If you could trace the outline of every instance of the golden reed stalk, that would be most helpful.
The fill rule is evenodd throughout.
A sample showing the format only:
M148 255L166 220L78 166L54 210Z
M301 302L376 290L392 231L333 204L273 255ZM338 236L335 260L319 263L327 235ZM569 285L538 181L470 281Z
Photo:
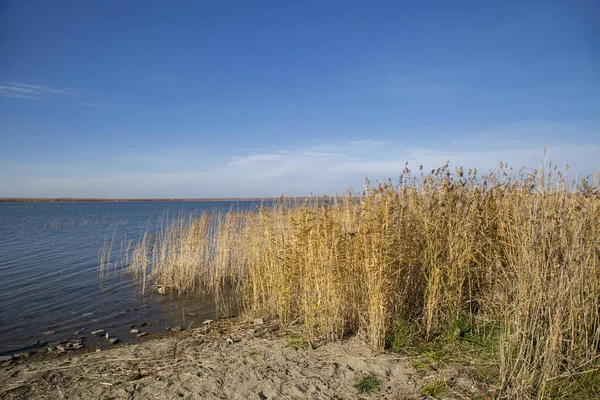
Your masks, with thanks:
M474 321L483 321L501 331L496 347L503 394L520 398L542 398L562 393L573 393L600 383L600 213L599 174L577 185L550 164L534 171L522 169L518 173L501 164L499 168L480 178L475 170L451 172L447 164L434 172L413 174L406 168L397 185L389 181L373 185L367 182L363 193L300 201L285 199L271 206L248 211L182 216L151 236L145 233L132 252L130 269L145 287L150 282L176 293L206 292L216 294L233 287L241 306L248 313L288 323L302 321L310 338L338 339L349 333L366 336L376 351L384 348L387 338L398 320L418 326L425 337L434 338L459 315Z

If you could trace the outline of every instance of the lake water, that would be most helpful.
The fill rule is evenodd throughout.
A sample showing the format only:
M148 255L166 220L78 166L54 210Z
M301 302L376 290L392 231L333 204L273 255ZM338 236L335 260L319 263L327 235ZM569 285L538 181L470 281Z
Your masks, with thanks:
M214 202L178 202L0 203L0 355L43 347L43 343L83 336L87 345L98 347L106 346L106 340L89 335L92 330L104 329L124 342L132 342L138 339L128 332L134 325L147 332L164 332L166 326L198 326L206 319L214 319L217 307L211 297L175 298L148 291L143 297L130 277L114 274L101 280L98 265L98 255L106 239L111 240L114 235L113 253L119 253L121 239L125 238L137 240L147 224L157 220L162 216L176 217L180 212L207 211L227 211L232 208L247 209L260 203L247 201L218 201Z

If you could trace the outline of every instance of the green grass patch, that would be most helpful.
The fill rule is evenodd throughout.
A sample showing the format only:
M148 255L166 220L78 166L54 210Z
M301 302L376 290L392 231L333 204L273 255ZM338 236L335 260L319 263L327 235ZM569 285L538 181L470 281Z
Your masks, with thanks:
M378 378L373 375L367 375L369 376L364 376L354 385L359 391L361 393L370 393L375 392L379 390L381 386L381 382Z
M302 348L307 347L309 343L308 342L307 340L301 337L296 334L290 334L286 336L286 339L288 346L298 349L298 348Z
M553 400L564 399L587 399L600 398L600 371L590 370L588 373L578 374L555 379L545 383L547 384L546 392L549 393L548 398Z
M419 359L415 360L414 360L411 365L416 370L429 370L430 368L430 364Z
M414 338L415 332L415 327L409 323L404 321L399 320L394 322L393 327L386 340L386 347L391 351L396 353L405 352L412 346Z
M446 383L442 378L437 378L432 382L423 386L420 391L421 395L430 397L437 398L442 395L446 388Z
M455 358L443 348L436 348L430 346L425 349L421 350L419 354L420 359L426 362L440 366L444 366L453 363L455 360Z

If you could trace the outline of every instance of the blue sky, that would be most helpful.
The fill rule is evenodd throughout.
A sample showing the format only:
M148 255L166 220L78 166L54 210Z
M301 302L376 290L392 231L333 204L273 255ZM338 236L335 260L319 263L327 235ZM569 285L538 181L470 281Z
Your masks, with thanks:
M597 172L600 167L600 5L598 1L298 1L4 1L0 1L0 196L61 197L210 197L327 194L350 187L360 188L365 175L373 180L399 176L406 160L414 167L434 168L449 160L452 164L484 170L495 167L500 159L514 166L536 166L546 144L549 158L558 164L569 163L572 173L580 176Z

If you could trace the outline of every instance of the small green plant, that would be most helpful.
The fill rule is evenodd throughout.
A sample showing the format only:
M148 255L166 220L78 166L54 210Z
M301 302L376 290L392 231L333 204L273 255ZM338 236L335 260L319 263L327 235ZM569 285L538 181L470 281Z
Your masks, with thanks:
M413 326L408 323L404 321L399 320L395 322L391 331L387 338L386 344L389 350L393 352L398 353L405 350L410 347L413 341L414 331Z
M498 354L499 342L502 329L500 324L493 325L489 323L485 325L481 324L476 318L469 318L463 315L457 315L451 321L448 326L440 335L436 340L437 348L430 345L431 350L427 350L424 356L434 362L445 364L461 364L478 365L478 370L483 369L489 370L484 372L490 376L498 376L499 372L496 368L498 367Z
M412 362L412 367L416 370L426 370L430 369L430 365L426 362L417 359Z
M255 349L251 349L248 354L250 355L248 356L253 356L261 354L261 352Z
M379 390L381 385L381 381L377 377L373 375L367 375L369 376L364 376L354 385L359 391L361 393L369 393L374 392Z
M420 356L423 361L427 361L433 364L438 365L446 365L452 362L454 359L447 351L442 348L428 348L420 351Z
M591 371L586 374L581 374L574 379L572 377L568 377L555 379L547 383L547 387L546 391L550 394L549 398L554 399L583 399L600 398L600 371Z
M288 346L296 348L296 349L306 347L308 343L306 340L300 337L296 334L291 334L286 337Z
M446 384L444 380L440 378L436 378L433 382L425 385L421 388L421 395L430 397L437 398L443 393L446 387Z
M442 340L447 343L477 342L474 332L474 327L471 321L465 316L458 314L453 317L444 333L442 335Z

